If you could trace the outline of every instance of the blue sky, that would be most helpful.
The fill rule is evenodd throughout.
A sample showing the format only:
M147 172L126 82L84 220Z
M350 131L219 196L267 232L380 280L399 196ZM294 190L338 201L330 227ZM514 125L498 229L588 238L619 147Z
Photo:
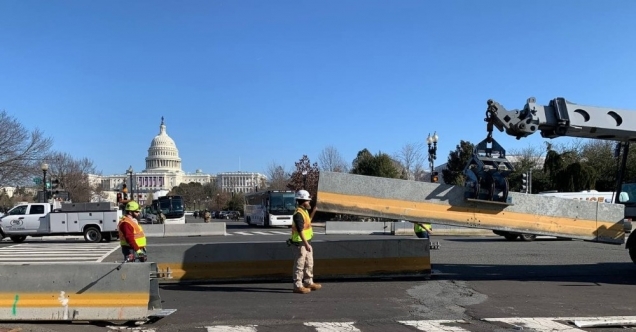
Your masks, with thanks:
M80 157L89 157L103 174L120 174L130 166L142 171L150 141L158 132L161 115L166 119L168 134L176 141L185 172L193 172L198 168L209 173L240 170L265 173L271 162L290 168L306 153L314 163L325 146L335 146L348 163L361 151L396 153L405 143L424 142L429 132L437 131L440 138L437 163L443 163L461 139L477 143L486 137L485 112L487 99L492 98L510 109L521 108L530 95L542 103L559 96L576 103L636 110L635 85L636 1L452 1L298 1L55 1L5 0L0 2L0 108L19 119L27 128L38 128L54 139L54 149ZM539 134L519 141L496 131L494 138L508 150L543 144Z

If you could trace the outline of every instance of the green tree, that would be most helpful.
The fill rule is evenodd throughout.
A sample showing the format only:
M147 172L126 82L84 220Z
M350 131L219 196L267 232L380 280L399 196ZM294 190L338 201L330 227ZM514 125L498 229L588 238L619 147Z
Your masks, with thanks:
M198 201L204 198L204 194L202 183L191 182L189 183L182 183L178 186L173 187L169 194L173 195L177 195L182 196L187 207L191 209L195 209L195 201Z
M357 156L352 163L351 174L357 174L371 176L391 178L401 178L402 172L395 166L399 164L386 153L379 152L375 155L372 155L366 148L358 152Z
M595 189L597 176L593 167L589 165L586 159L582 158L578 149L569 149L559 153L554 148L552 144L548 143L546 157L543 168L544 173L548 176L552 185L551 190L556 190L562 192L570 192Z
M465 176L463 173L464 169L471 158L474 150L474 145L468 141L461 140L459 145L457 145L455 150L450 152L447 160L447 164L446 168L442 170L443 179L445 183L453 185L464 185L465 180Z

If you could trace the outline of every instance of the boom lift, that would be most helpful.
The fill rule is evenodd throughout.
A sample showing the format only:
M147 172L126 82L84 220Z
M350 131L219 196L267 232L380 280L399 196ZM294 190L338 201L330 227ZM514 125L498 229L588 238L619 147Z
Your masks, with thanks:
M547 106L537 105L535 97L530 97L527 101L523 109L509 111L496 101L488 100L485 120L487 124L487 138L479 144L491 142L496 146L498 145L491 136L495 126L501 132L505 131L509 135L514 136L518 139L531 135L538 131L543 138L572 137L618 141L618 152L623 155L617 175L614 203L619 203L630 143L636 139L636 112L609 108L581 105L570 102L561 97L552 99ZM632 258L636 263L636 238L635 233L631 233L626 243L626 247L629 251Z
M625 168L626 158L630 141L636 139L636 112L573 104L562 98L555 98L547 106L537 105L535 98L529 98L523 109L508 111L499 103L489 99L485 118L488 133L486 139L476 145L471 159L463 170L467 180L464 187L443 184L389 179L341 173L320 172L317 197L317 208L325 212L417 221L486 229L503 232L552 236L616 244L625 244L625 231L632 228L626 224L623 205L585 201L565 200L555 197L514 193L509 191L508 176L515 170L506 157L505 149L493 139L492 134L495 128L519 139L539 131L544 138L553 138L565 136L620 141L624 150L621 170ZM631 259L636 263L636 236L632 233L626 243ZM617 194L622 182L622 171L617 180Z

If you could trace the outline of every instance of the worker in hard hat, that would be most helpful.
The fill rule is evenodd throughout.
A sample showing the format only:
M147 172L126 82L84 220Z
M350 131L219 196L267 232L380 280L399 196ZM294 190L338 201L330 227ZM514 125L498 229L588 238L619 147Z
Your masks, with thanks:
M297 208L293 216L291 244L295 254L294 271L293 279L294 285L293 292L303 294L309 293L310 291L320 289L321 285L313 282L313 270L314 266L313 253L313 249L311 245L311 240L313 236L313 232L311 224L311 218L308 211L312 208L310 204L311 198L309 192L305 190L300 190L294 195L297 203Z
M129 201L125 207L125 215L119 220L118 227L121 248L125 260L132 262L137 258L142 262L146 262L146 238L143 230L138 221L140 210L139 204L135 201Z
M417 237L419 238L423 238L430 239L430 234L432 234L432 226L430 223L422 222L414 222L414 231Z

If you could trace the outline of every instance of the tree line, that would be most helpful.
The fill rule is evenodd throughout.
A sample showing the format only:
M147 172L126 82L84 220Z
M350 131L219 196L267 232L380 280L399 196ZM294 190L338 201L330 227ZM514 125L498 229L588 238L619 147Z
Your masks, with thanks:
M89 201L93 196L101 194L101 184L91 184L88 175L92 174L99 175L91 159L85 158L76 158L65 152L53 150L53 139L47 136L39 129L28 130L16 117L10 115L7 111L3 110L0 113L0 187L16 187L13 197L9 197L6 191L0 192L0 208L5 209L12 207L18 201L32 201L36 199L26 188L37 187L33 179L43 177L42 164L46 163L49 167L46 173L47 181L54 179L59 180L59 187L55 189L49 189L49 194L54 195L56 190L62 190L68 192L73 201L84 202ZM43 189L44 184L40 184L38 190Z

